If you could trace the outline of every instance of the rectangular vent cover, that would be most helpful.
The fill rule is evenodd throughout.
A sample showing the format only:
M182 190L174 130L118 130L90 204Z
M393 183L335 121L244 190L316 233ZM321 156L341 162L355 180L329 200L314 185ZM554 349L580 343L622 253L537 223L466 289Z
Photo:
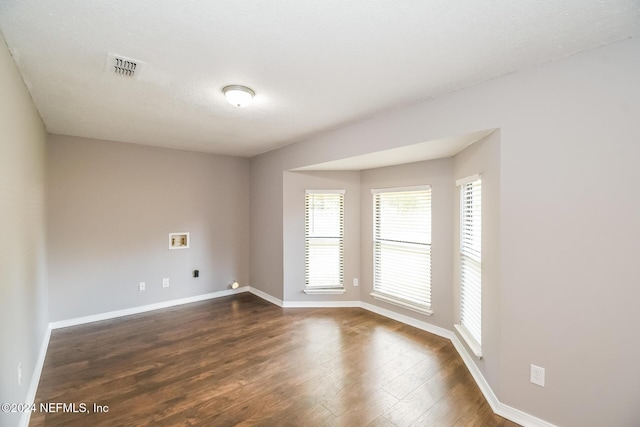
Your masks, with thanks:
M108 72L127 77L138 78L144 62L110 53L107 56L107 61L105 70Z

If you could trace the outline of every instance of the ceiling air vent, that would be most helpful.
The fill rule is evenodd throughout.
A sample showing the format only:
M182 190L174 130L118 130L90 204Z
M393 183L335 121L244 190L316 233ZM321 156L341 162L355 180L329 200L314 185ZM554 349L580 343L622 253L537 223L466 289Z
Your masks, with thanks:
M110 53L107 56L106 71L122 76L134 78L138 78L144 62Z

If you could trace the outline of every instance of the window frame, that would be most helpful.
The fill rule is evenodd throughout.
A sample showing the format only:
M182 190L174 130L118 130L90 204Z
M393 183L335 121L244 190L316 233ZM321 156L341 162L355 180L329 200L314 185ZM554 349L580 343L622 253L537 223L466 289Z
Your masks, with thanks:
M454 325L456 329L472 351L478 358L482 358L482 222L482 178L479 173L456 181L459 192L460 201L459 212L459 222L458 278L459 292L458 304L459 312L459 323ZM472 236L469 244L465 243L465 234ZM465 197L472 197L470 203L465 202ZM473 220L464 221L469 214Z
M432 225L432 185L419 185L417 186L371 189L373 206L373 223L372 238L373 260L373 291L370 295L376 299L427 315L433 315L431 303L432 285L431 281ZM427 241L404 240L398 241L383 238L378 234L380 217L378 198L382 195L402 192L426 192L424 203L427 203L428 211L427 223L425 225L428 237ZM426 249L427 265L428 272L425 279L427 288L424 302L416 299L407 298L406 295L401 295L388 292L389 287L387 283L387 290L380 289L386 287L379 283L379 273L383 266L378 266L378 260L382 255L382 248L385 242L411 251L414 247L416 254L420 248ZM401 285L401 290L416 289L413 285L406 287ZM407 267L409 271L414 271Z
M305 237L305 287L304 292L307 294L341 294L345 292L344 281L344 211L346 190L342 189L336 190L324 190L326 189L315 190L307 189L305 192L305 213L304 211L305 223L304 229ZM339 260L338 273L338 283L326 286L320 285L310 285L310 258L311 254L310 249L310 243L316 239L336 239L338 242L338 256ZM309 199L316 195L335 195L339 196L339 236L310 236L309 221L310 217L309 206Z

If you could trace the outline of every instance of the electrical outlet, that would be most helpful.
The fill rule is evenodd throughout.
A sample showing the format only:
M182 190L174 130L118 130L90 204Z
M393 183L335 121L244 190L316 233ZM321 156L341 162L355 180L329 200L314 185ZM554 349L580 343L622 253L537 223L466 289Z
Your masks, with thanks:
M353 278L353 285L354 287L358 287L359 285L359 279L357 278Z
M530 369L530 382L539 386L544 387L545 383L545 369L541 367L531 364Z
M170 279L168 278L163 278L162 283L162 287L165 288L169 287L170 285Z
M139 282L139 291L144 291L146 288L146 283L144 282Z
M22 367L20 362L18 365L18 385L21 386L22 382Z

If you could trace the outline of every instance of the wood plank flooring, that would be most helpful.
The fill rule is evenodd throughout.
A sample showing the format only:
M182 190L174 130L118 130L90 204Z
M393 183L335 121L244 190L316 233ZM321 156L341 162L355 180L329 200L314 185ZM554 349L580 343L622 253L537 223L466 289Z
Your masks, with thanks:
M189 426L456 426L517 426L511 422L494 415L450 341L358 308L305 309L283 309L247 293L218 299L53 331L35 402L76 404L76 413L59 406L56 412L33 412L30 426ZM93 403L108 408L108 412L94 412Z

